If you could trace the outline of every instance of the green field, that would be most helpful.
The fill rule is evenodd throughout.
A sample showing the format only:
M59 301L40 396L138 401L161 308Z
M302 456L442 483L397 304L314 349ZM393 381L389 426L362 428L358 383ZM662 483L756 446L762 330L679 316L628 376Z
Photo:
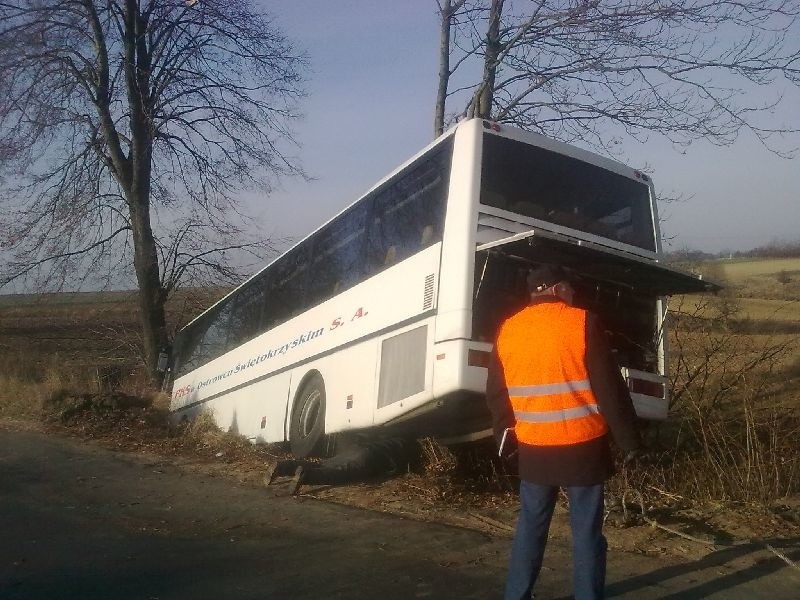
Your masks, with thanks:
M694 270L702 272L708 279L721 283L725 288L716 296L698 296L676 297L671 300L670 306L682 313L697 314L714 319L719 315L720 310L733 309L732 318L739 320L751 320L757 328L759 323L763 324L765 331L774 329L774 325L790 324L800 323L800 258L786 258L774 259L760 258L753 259L716 260L694 265Z
M775 277L782 272L786 273L789 277L800 277L800 258L786 258L784 259L752 259L721 261L717 261L725 278L732 283L741 283L750 278L771 276Z
M746 319L769 322L782 322L800 323L800 300L783 300L763 298L736 298L733 305L736 309L732 316L737 319ZM676 301L670 302L670 308L679 312L692 314L698 311L709 318L713 318L715 312L718 312L718 303L705 297L693 296Z

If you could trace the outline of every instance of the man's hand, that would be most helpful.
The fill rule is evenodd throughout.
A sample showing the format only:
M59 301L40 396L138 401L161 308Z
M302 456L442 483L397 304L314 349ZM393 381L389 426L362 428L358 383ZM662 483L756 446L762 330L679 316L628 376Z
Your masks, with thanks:
M500 442L499 450L498 454L501 459L508 460L515 456L518 451L518 443L514 429L510 427L505 429L503 436Z

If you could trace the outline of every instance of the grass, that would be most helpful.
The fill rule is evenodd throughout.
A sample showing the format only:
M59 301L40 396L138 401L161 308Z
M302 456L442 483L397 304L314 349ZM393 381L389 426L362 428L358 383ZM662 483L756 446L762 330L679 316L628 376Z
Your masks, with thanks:
M726 260L718 261L723 274L727 280L735 283L742 282L754 277L775 276L781 272L785 272L791 276L800 276L800 258L776 258L774 259L748 259Z
M800 435L800 399L795 391L800 380L800 270L800 258L738 261L715 261L699 266L709 278L726 280L726 289L715 297L671 299L673 325L671 332L673 405L671 421L661 426L656 467L647 470L648 484L694 499L750 502L766 508L782 498L800 493L800 462L795 454Z
M738 317L759 320L788 321L796 322L800 321L800 301L790 301L761 298L741 298L739 302L739 310L736 316Z
M35 382L21 379L3 372L0 376L0 419L9 420L39 420L43 399L56 387L51 384Z
M694 266L708 277L724 283L725 288L717 297L695 296L677 297L670 300L670 309L684 317L704 319L718 329L725 327L733 331L751 336L752 344L744 343L743 347L758 344L765 336L786 341L791 348L787 360L800 359L800 344L797 340L800 332L800 258L775 259L718 260Z
M94 390L99 389L99 382L86 370L67 368L54 355L49 363L23 352L2 356L2 368L0 372L0 418L18 420L38 420L41 416L45 401L59 390L67 389Z
M42 307L49 310L57 306L76 306L84 308L88 306L103 305L119 305L135 302L136 292L129 290L124 291L78 292L49 293L45 294L28 294L0 295L0 307L10 307L14 308L25 307Z
M778 325L785 323L800 323L800 300L783 300L767 298L755 298L739 297L732 307L734 311L731 317L740 320L751 320L761 322L765 329L775 329L769 324ZM718 315L719 309L708 301L706 297L687 297L679 302L670 304L670 306L684 312L696 313L701 312L705 318L714 318Z

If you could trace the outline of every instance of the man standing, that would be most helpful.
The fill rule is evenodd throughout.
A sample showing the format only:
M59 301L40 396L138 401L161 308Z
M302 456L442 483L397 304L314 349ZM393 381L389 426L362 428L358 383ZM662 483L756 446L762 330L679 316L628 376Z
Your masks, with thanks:
M503 322L496 342L487 382L487 402L492 413L495 436L498 442L515 438L518 448L521 508L513 545L505 592L506 600L528 599L540 571L551 519L559 488L566 488L573 542L573 585L576 600L598 599L604 596L607 544L602 534L604 481L613 474L613 462L608 441L609 429L619 447L628 453L635 453L640 445L632 401L596 315L572 306L574 291L563 271L555 267L544 266L529 272L530 304Z

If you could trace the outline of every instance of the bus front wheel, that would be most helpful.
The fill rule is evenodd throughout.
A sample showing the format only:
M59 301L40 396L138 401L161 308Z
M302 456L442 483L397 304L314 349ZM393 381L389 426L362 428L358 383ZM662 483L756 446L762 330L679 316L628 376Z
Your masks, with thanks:
M305 458L319 453L324 443L325 434L324 430L325 410L325 391L324 382L320 374L315 374L304 384L301 391L298 395L293 408L290 427L290 447L293 455L297 458Z

